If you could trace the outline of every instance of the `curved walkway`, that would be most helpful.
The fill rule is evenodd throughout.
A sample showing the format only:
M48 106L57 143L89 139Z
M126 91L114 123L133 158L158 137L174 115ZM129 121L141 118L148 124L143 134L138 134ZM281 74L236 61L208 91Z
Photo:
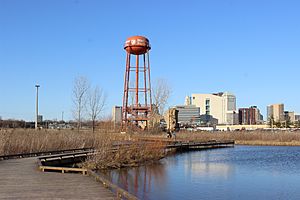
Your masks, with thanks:
M23 159L13 159L0 161L0 199L72 199L93 199L108 200L115 199L115 196L112 192L105 188L90 177L79 174L66 173L64 174L52 172L42 172L37 169L37 158L25 158Z

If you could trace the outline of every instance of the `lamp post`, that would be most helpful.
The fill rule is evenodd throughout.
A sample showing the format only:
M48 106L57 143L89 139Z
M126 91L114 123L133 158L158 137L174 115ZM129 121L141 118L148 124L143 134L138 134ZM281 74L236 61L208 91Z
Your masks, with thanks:
M35 84L36 90L36 113L35 128L37 131L38 127L38 88L41 86L37 84L36 86Z

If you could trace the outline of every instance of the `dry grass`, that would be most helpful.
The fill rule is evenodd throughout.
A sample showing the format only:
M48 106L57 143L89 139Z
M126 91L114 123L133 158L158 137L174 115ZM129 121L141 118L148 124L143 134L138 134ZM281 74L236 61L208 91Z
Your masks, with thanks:
M120 146L117 150L113 151L108 147L96 147L97 151L95 155L90 157L83 165L85 168L92 169L107 169L127 167L132 167L141 165L146 163L158 161L165 156L164 147L162 144L158 143L155 144L149 143L134 142L129 146Z
M90 169L121 168L119 167L136 166L141 164L158 160L164 156L163 146L161 142L155 143L144 143L131 138L138 138L128 134L112 133L110 128L108 131L103 130L93 133L90 131L80 131L79 133L75 130L41 130L37 131L30 129L2 129L0 132L0 155L8 155L22 153L26 153L50 151L77 148L92 147L96 149L97 154L88 159L84 166ZM121 145L119 148L112 151L113 144L119 144L131 142L131 146Z
M27 153L68 149L75 148L94 147L98 153L94 156L90 157L84 165L88 168L93 169L117 168L131 166L136 166L144 163L156 161L165 156L163 141L167 141L163 133L150 134L127 134L113 133L111 129L107 130L103 129L94 133L90 131L80 131L80 132L69 130L43 130L37 131L29 129L2 129L0 132L0 155L6 155L22 153ZM279 132L253 131L249 132L245 131L243 132L181 132L177 133L177 140L194 141L223 140L235 140L236 144L255 145L279 145L300 146L300 132ZM130 146L122 145L112 152L112 146L117 142L122 144L130 142Z
M235 140L235 144L252 145L263 145L286 146L300 146L300 132L293 132L279 131L275 132L267 131L241 131L237 132L181 132L177 134L177 138L181 140L205 141L210 140Z
M106 143L109 141L120 140L126 137L119 134L115 134L103 132L97 132L93 134L89 131L83 131L79 132L70 130L41 130L37 131L30 129L2 129L0 132L0 155L5 155L21 153L43 152L44 151L59 150L75 148L94 147L102 143Z

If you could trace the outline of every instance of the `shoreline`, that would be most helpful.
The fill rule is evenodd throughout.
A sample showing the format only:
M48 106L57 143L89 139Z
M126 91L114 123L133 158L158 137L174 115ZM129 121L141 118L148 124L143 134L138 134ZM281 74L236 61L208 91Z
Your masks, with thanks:
M258 146L300 146L300 141L283 142L277 141L265 141L261 140L247 141L239 140L235 140L235 145L241 145Z

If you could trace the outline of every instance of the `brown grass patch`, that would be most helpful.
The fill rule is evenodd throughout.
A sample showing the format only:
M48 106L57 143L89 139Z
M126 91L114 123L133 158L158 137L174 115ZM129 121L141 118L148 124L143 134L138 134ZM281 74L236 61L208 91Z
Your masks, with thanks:
M132 134L111 133L111 129L107 131L98 131L94 133L90 131L80 131L80 132L69 130L40 130L38 131L30 129L2 129L0 132L0 155L7 155L38 152L63 150L77 148L95 148L96 152L96 155L90 157L84 165L90 169L117 168L131 166L136 166L144 163L158 160L164 156L163 145L161 142L142 142L136 139L139 136L132 136ZM127 144L130 143L130 145L121 145L116 149L116 144Z
M127 167L132 167L141 165L146 163L158 161L165 156L164 148L163 144L159 143L144 143L133 141L129 146L125 145L123 146L119 146L116 150L112 150L109 146L96 147L96 155L92 156L84 163L84 167L90 169L107 169Z
M265 131L237 131L235 132L181 132L177 134L177 138L181 140L199 141L216 140L235 140L235 144L254 145L275 145L296 146L300 145L300 132L276 131L277 132Z
M28 153L69 149L78 148L95 148L97 154L89 158L84 165L88 168L93 169L118 168L122 167L135 166L145 163L156 161L165 156L164 151L164 145L168 141L174 140L174 138L170 139L166 139L165 135L161 132L155 132L155 134L150 134L146 132L135 134L127 134L113 133L111 129L98 131L94 133L90 131L80 131L80 132L69 130L41 130L37 131L30 129L2 129L0 132L0 155L8 155L22 153ZM300 146L300 132L289 132L279 131L275 132L261 131L220 132L185 132L182 131L176 134L176 140L193 141L224 140L235 140L236 144L251 145L275 145ZM120 145L118 149L111 150L116 143L125 145Z
M108 143L115 140L122 140L126 137L124 135L102 132L91 133L91 131L80 131L80 132L69 130L41 130L37 131L30 129L2 129L0 132L0 155L8 155L22 153L27 153L49 151L53 151L60 150L77 148L94 147L103 143Z

